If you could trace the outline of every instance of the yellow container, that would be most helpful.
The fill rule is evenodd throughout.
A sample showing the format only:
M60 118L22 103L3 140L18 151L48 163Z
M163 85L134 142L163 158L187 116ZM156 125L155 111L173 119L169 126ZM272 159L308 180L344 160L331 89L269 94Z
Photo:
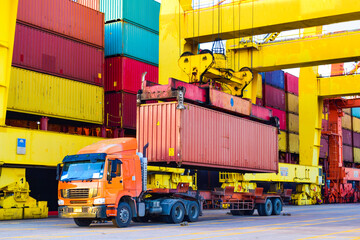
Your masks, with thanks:
M287 133L285 131L281 131L279 135L278 134L279 144L279 151L284 152L288 151L287 150Z
M344 114L344 116L342 118L342 127L346 129L350 130L352 129L351 124L352 126L351 121L351 116L346 114Z
M353 127L353 131L360 133L360 119L355 117L352 117Z
M290 133L288 135L289 141L288 148L288 152L293 153L297 153L298 155L299 151L299 136L298 134Z
M286 110L289 112L298 114L299 112L298 100L298 96L295 95L291 93L286 93Z
M360 148L356 148L354 147L353 151L354 149L354 162L359 163L360 163Z
M295 133L299 133L299 116L291 113L287 113L287 117L288 131L291 132Z
M347 109L343 109L343 112L348 115L351 115L351 108L345 108Z
M46 116L98 124L102 124L104 116L104 91L102 87L92 85L67 79L18 68L12 67L11 72L11 78L9 90L8 110Z

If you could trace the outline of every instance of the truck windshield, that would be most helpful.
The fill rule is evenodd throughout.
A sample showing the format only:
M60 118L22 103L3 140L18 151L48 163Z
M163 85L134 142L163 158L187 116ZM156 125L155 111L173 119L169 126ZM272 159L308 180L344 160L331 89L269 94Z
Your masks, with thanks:
M105 161L98 161L94 163L92 163L89 161L85 161L73 162L65 163L62 172L60 180L63 181L82 180L101 179L103 176Z

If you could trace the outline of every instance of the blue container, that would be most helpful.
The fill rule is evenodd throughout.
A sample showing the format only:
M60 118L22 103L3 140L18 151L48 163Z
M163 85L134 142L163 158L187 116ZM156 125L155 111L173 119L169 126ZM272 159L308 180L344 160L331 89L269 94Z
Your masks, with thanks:
M352 116L359 118L360 118L360 108L352 108Z
M105 24L105 57L116 56L125 56L144 62L155 65L158 65L159 59L159 36L156 34L139 27L132 24L120 21L116 22Z
M284 73L284 72L280 70L276 71L270 72L266 72L265 76L265 80L266 84L272 85L273 86L284 90L285 89L284 78L285 80Z
M262 82L264 85L265 81L265 72L260 72L262 73L258 73L262 76Z
M100 0L100 11L105 13L105 22L121 20L143 27L151 31L158 33L159 31L159 21L160 7L160 3L153 0Z

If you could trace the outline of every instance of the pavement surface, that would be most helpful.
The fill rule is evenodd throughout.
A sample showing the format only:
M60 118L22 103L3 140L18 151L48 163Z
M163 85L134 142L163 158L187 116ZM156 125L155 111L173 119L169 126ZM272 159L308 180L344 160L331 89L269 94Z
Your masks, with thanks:
M72 219L61 219L55 218L24 220L0 221L0 240L5 239L34 239L38 240L47 239L101 240L122 239L141 239L145 240L156 239L248 239L303 239L344 239L351 240L360 239L360 204L338 204L334 205L300 206L285 206L283 212L286 215L263 217L258 216L256 210L254 216L234 216L227 214L228 210L206 210L198 222L185 224L187 226L181 226L180 224L152 223L133 223L127 228L116 228L111 223L93 224L89 227L78 227L74 224Z

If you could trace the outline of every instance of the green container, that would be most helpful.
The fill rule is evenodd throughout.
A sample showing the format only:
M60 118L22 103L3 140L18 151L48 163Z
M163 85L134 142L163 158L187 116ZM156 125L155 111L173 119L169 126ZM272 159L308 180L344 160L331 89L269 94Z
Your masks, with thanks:
M105 13L105 22L108 22L120 20L131 23L155 32L158 33L159 29L159 21L160 7L160 3L153 0L100 0L100 11Z

